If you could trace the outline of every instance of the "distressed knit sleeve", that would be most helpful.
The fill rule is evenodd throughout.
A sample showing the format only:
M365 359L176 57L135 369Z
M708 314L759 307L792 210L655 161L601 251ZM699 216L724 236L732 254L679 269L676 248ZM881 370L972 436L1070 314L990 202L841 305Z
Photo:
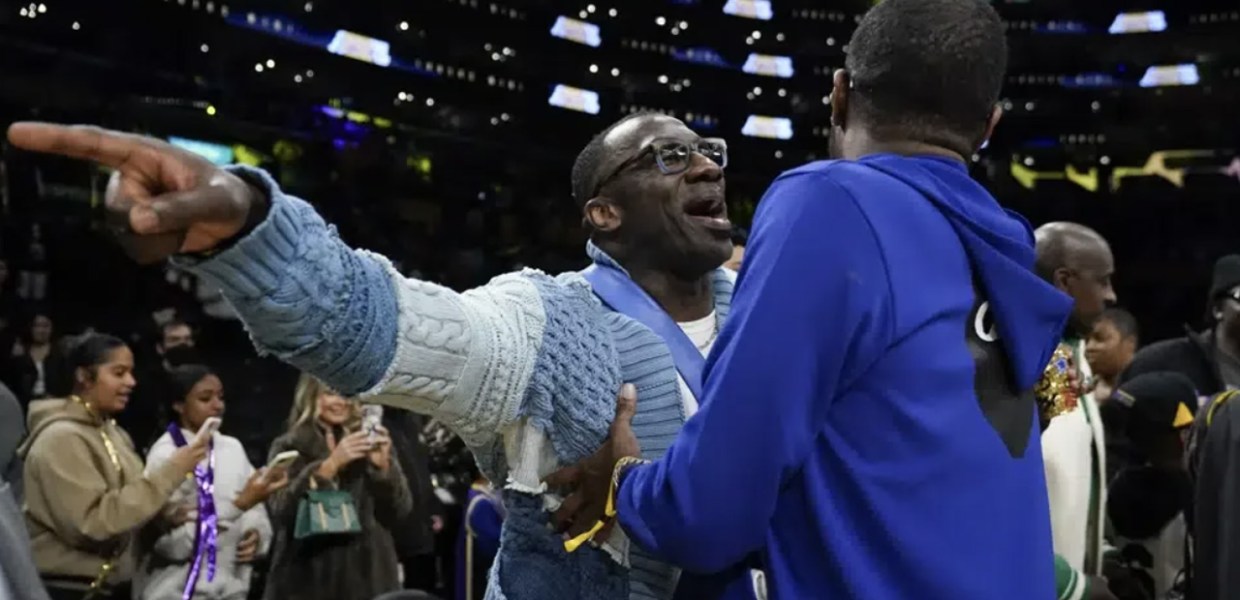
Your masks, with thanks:
M375 401L438 417L471 445L482 443L515 417L542 338L545 319L537 289L522 275L505 276L463 295L427 282L404 278L384 257L348 247L308 203L282 193L271 177L261 171L237 167L232 171L268 192L272 205L265 221L229 249L203 261L179 256L173 262L218 288L240 316L260 353L270 354L321 379L346 394L369 396Z

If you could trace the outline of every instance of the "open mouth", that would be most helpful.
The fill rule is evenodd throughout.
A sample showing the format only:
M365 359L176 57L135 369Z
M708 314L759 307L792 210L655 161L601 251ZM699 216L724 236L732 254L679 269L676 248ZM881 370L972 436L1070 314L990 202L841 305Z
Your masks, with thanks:
M726 215L726 205L721 198L704 198L689 201L685 204L684 213L691 218L711 228L730 230L731 224Z

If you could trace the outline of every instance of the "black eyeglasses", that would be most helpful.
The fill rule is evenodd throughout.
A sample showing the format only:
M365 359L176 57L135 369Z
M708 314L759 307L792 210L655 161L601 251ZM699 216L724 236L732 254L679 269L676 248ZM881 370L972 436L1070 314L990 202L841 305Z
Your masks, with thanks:
M712 161L722 169L726 168L728 160L727 142L720 138L704 138L694 142L665 138L656 138L635 155L619 165L595 185L590 198L597 197L601 188L630 166L652 153L659 169L665 175L673 175L685 172L692 163L692 153L697 153Z

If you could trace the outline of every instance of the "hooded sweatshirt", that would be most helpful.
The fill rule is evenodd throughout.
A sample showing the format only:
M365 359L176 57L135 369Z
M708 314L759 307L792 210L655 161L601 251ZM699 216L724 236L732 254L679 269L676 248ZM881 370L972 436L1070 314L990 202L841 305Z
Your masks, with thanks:
M963 163L938 158L873 155L857 161L816 162L785 173L772 185L759 207L735 293L732 314L707 361L702 405L661 460L627 470L618 491L619 522L635 543L691 571L715 572L749 557L764 565L771 598L864 598L868 600L991 598L1038 600L1056 597L1050 525L1032 388L1045 367L1071 309L1071 300L1034 275L1033 235L1026 222L1001 208L986 190L970 178Z
M30 435L19 451L24 457L25 509L36 566L43 576L51 580L62 578L94 580L106 564L112 564L106 586L130 580L133 572L132 542L136 530L155 516L189 471L169 462L147 476L143 474L143 464L128 436L110 419L103 421L77 401L55 399L32 402L28 419ZM115 464L106 439L115 453Z

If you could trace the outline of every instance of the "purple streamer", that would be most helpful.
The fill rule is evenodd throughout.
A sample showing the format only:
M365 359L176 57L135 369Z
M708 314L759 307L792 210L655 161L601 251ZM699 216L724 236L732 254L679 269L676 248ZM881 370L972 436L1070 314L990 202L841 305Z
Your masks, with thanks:
M195 466L194 475L197 491L197 500L198 512L193 562L183 589L182 600L192 600L204 558L207 564L207 581L213 581L216 569L218 533L218 518L214 498L214 472L215 468L214 439L209 442L208 458L205 466L201 464ZM177 423L170 423L167 430L176 447L186 446L187 442Z

